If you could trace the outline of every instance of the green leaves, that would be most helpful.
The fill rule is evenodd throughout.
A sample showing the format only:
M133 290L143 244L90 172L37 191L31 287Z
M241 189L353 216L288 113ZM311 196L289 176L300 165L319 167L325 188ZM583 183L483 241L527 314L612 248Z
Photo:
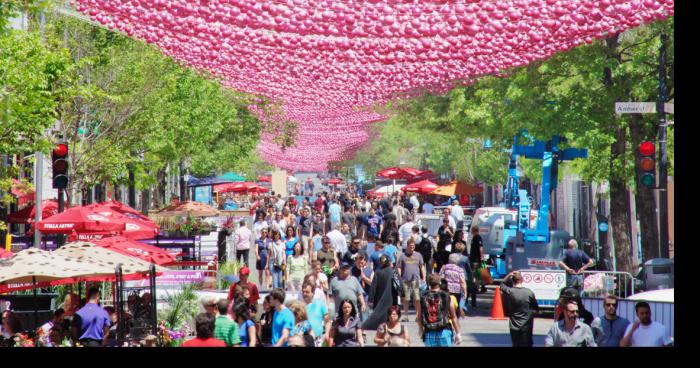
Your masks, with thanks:
M440 173L457 173L458 177L493 184L506 182L508 155L502 151L511 147L513 135L524 128L538 140L549 140L554 134L569 137L568 145L589 148L589 159L564 163L562 168L580 175L586 180L607 180L613 174L631 180L633 173L630 147L625 156L611 157L610 151L620 129L626 130L629 123L628 116L614 116L614 103L621 101L655 101L658 95L658 60L659 34L663 31L669 35L669 45L673 45L673 18L666 21L644 26L606 40L600 40L508 72L508 77L485 77L468 86L455 88L446 96L427 95L411 101L394 102L389 106L398 113L384 125L374 146L359 152L354 161L365 164L366 170L398 164L403 157L408 165L419 165L422 161L414 154L423 155L430 168ZM520 159L526 175L535 182L541 181L541 162ZM494 142L494 148L486 151L477 144L473 147L464 147L465 138L480 140L488 138ZM656 116L644 116L647 134L653 135ZM427 142L419 149L406 149L416 145L418 141ZM673 62L673 46L669 46L669 62ZM673 98L673 82L669 81L669 97Z

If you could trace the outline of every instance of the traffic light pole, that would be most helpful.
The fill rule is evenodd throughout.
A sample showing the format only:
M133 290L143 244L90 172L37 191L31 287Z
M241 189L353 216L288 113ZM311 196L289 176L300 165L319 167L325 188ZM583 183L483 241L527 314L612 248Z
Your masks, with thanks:
M35 166L34 178L35 180L35 198L34 241L34 247L39 249L41 241L41 234L38 228L38 224L41 220L42 212L43 166L44 156L42 152L36 152L34 157L36 161Z
M660 256L663 258L669 258L668 212L667 175L668 177L667 168L667 125L665 109L665 103L667 98L666 83L666 52L668 36L662 33L659 60L659 98L657 104L657 109L659 116L659 130L658 134L659 150L659 200L660 240Z
M58 193L58 213L62 213L64 210L64 190L62 189L57 189ZM58 234L57 237L57 247L61 247L64 243L64 238L63 234Z

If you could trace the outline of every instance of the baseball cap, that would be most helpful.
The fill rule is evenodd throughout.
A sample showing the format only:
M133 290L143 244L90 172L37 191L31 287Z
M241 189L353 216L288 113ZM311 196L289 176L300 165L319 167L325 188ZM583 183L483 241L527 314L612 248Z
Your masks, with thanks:
M349 263L344 261L345 262L341 262L341 268L350 268L353 266Z
M239 271L240 274L243 275L249 275L250 273L250 269L248 267L244 266Z

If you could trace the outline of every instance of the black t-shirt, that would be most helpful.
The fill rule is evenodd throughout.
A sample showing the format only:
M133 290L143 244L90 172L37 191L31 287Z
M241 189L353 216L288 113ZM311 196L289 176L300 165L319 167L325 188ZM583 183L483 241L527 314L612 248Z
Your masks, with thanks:
M590 260L589 256L583 251L579 249L566 249L561 259L568 267L574 270L577 270L583 267L583 265L587 264Z
M439 228L438 233L439 241L439 245L444 248L447 244L451 244L453 235L455 233L451 232L447 233L448 225L447 227L443 225Z
M310 236L311 227L313 224L313 219L309 217L304 217L302 216L299 223L301 228L301 234L306 236Z
M473 237L471 241L470 252L470 262L475 263L480 263L481 261L479 252L479 248L483 246L483 241L482 237L478 234L474 236Z
M366 260L368 258L366 252L360 249L355 250L351 247L343 254L341 262L347 262L354 266L355 264L355 256L358 254L363 254Z

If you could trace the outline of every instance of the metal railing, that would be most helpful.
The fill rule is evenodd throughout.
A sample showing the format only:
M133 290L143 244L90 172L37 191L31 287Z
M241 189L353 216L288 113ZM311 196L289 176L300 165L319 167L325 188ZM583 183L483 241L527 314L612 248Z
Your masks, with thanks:
M635 286L637 281L629 272L607 271L592 271L584 271L584 293L585 297L592 298L602 297L606 295L614 295L622 299L635 294Z

